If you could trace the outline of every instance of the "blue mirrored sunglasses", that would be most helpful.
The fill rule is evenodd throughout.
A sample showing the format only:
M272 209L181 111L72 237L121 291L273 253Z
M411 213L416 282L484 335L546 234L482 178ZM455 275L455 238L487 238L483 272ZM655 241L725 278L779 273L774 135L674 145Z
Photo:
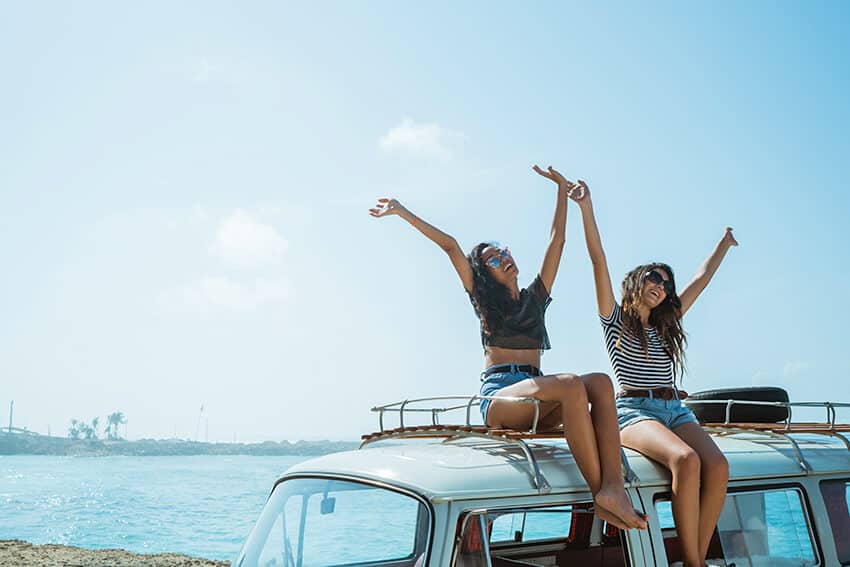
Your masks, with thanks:
M510 256L510 251L506 246L504 249L500 249L498 253L492 256L486 260L485 264L492 268L498 268L502 265L502 261L507 260Z

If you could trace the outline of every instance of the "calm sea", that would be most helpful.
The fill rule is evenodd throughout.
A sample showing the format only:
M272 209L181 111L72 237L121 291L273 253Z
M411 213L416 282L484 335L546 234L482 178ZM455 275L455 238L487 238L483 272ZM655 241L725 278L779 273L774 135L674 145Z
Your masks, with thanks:
M0 539L22 539L36 544L57 543L92 549L120 548L139 553L173 552L220 560L234 559L266 500L273 483L285 469L309 457L197 456L186 457L109 457L87 458L37 456L0 456ZM769 495L765 500L772 550L795 558L803 547L803 557L814 557L808 539L799 497L791 491ZM667 503L655 511L662 525L672 526L672 516ZM555 533L563 533L562 521L551 515L544 521L552 526L539 526ZM373 522L368 510L364 510L364 522Z
M93 549L120 548L139 553L173 552L214 559L233 560L265 502L274 481L290 466L308 457L202 456L166 457L109 457L87 458L36 456L0 456L0 539L22 539L36 544L57 543Z

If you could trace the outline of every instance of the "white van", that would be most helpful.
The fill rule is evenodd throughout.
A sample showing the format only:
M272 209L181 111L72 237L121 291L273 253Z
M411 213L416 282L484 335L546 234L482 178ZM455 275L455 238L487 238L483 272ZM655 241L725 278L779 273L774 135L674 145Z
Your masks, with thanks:
M628 567L668 566L682 559L670 508L670 473L636 452L624 451L624 482L634 507L650 515L649 530L621 531L593 515L591 495L560 432L489 430L470 421L481 398L475 396L411 400L374 408L379 415L380 431L364 436L361 449L312 459L291 468L277 481L260 516L233 565L237 567L260 566L307 567L335 565L403 567L568 566ZM850 440L850 425L835 424L836 408L849 408L850 404L741 401L709 395L688 403L726 416L720 423L705 424L730 463L729 493L709 551L709 564L742 567L831 566L850 565ZM762 412L780 411L780 423L742 423L730 420L746 405ZM827 414L824 422L802 423L791 421L792 408L820 406ZM460 425L441 425L446 412L466 413ZM398 426L389 428L384 423L391 415ZM515 399L516 403L538 403L532 399ZM426 423L415 425L410 422L424 416Z

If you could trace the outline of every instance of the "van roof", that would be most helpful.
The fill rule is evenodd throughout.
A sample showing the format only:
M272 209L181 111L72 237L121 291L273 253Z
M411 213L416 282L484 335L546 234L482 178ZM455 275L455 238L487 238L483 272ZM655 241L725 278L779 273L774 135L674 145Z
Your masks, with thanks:
M518 446L497 440L469 438L446 442L441 440L391 441L376 443L361 449L318 457L293 466L284 476L318 474L351 477L381 482L412 490L430 499L448 499L455 500L539 494L533 483L532 467ZM791 443L786 440L759 434L744 434L734 436L714 435L714 439L730 463L730 480L761 478L770 479L850 472L850 445L828 435L794 435L808 470L800 462ZM588 489L564 440L528 440L527 444L551 488L551 493L584 492ZM627 460L635 474L639 485L667 485L670 481L669 471L638 453L626 449Z

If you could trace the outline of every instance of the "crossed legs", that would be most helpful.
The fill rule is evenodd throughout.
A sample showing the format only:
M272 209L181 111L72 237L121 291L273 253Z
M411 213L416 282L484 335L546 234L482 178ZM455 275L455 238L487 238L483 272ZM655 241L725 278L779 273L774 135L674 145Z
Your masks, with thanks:
M580 376L569 374L550 375L530 378L499 390L498 395L509 397L533 397L541 400L541 425L550 426L564 424L566 440L578 466L590 488L600 517L620 528L646 528L646 520L634 510L625 492L621 470L620 436L618 428L613 388L610 378L606 374L596 373ZM533 419L533 408L526 404L495 400L489 406L487 420L489 425L517 429L527 428Z

